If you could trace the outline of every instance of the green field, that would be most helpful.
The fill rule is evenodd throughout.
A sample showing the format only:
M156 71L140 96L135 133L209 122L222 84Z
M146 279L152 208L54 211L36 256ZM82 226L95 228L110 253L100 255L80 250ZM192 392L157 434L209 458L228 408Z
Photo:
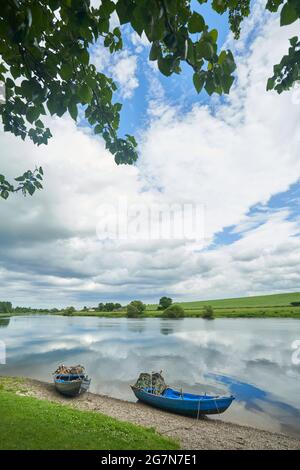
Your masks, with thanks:
M289 306L291 302L300 302L300 293L299 292L295 293L288 293L268 295L225 299L203 301L183 302L179 303L185 308L195 308L203 306L208 304L216 308L225 308L248 307L276 307Z
M292 302L300 302L300 293L288 293L258 296L235 298L211 300L206 300L186 302L178 302L185 310L186 317L201 317L203 312L203 306L208 305L213 307L215 317L242 317L246 318L259 317L285 317L300 318L300 307L294 307L289 304ZM157 312L157 305L147 305L147 316L160 316L160 312Z
M128 449L157 450L178 449L179 445L173 440L158 434L151 428L146 428L129 423L119 421L99 413L90 411L80 411L65 405L26 396L20 396L15 393L22 393L22 385L14 386L21 389L11 389L10 381L0 378L0 450L57 449L57 450L72 449L123 450Z

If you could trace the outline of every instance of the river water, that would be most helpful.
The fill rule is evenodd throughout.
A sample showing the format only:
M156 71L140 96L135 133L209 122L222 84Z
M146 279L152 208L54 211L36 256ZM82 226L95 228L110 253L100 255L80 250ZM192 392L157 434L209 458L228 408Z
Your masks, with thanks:
M221 415L221 419L266 429L300 436L300 365L293 358L293 343L300 338L300 321L292 319L217 319L212 321L188 318L177 320L147 318L143 319L43 316L15 316L9 319L0 318L0 339L6 348L6 364L0 364L0 375L22 375L48 381L52 380L51 374L59 363L85 365L87 372L92 378L91 391L131 401L136 401L129 385L133 383L141 371L162 371L166 381L170 386L197 393L229 393L235 395L236 399L228 410Z

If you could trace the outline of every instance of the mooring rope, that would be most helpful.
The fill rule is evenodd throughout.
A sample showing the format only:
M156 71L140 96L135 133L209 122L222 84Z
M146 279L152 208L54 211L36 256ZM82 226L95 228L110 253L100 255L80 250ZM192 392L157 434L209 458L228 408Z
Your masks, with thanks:
M195 419L191 426L187 427L182 426L175 428L171 428L165 431L160 432L161 434L165 434L171 431L181 430L182 429L189 430L193 428L198 422L200 414L201 404L201 399L199 399L197 413L196 421Z

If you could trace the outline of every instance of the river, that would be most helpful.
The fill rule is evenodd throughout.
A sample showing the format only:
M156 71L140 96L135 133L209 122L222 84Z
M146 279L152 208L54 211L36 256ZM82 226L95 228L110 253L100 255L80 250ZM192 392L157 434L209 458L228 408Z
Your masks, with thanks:
M0 364L0 375L22 375L46 381L52 380L51 374L59 363L85 365L87 372L92 378L91 391L131 401L136 400L129 386L135 381L140 371L162 371L166 381L170 386L193 392L231 393L237 397L231 407L219 419L252 426L277 432L282 432L300 436L300 367L292 359L292 343L300 338L300 321L292 319L224 319L208 320L187 318L179 320L156 319L148 318L143 319L76 317L33 315L0 319L0 339L6 348L6 364Z

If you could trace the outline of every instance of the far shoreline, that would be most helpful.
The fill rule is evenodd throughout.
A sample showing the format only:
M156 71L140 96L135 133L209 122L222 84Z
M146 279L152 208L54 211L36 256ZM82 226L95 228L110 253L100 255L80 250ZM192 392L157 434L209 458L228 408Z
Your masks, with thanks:
M210 321L227 318L232 319L300 319L300 310L290 312L288 311L277 311L270 307L265 308L263 312L257 311L255 312L251 311L251 307L244 307L242 312L218 312L217 308L214 311L214 317L211 319L204 318L201 312L195 309L195 312L188 311L183 317L178 319L188 318L203 319ZM0 318L8 318L22 316L33 316L37 315L52 316L77 317L108 318L124 318L136 320L138 319L157 318L168 320L174 320L175 318L164 316L161 311L149 311L138 316L134 317L128 317L125 311L119 312L105 312L95 311L91 312L81 311L77 311L73 313L66 313L62 310L57 312L45 312L41 311L31 312L22 312L0 313Z
M12 302L0 302L0 318L4 316L8 317L13 316L37 314L40 315L52 315L97 317L102 318L177 318L201 318L209 320L221 318L285 318L300 319L300 292L272 294L254 296L208 300L184 301L179 301L166 297L162 297L158 303L150 304L144 304L140 301L133 301L129 304L137 303L143 306L135 315L127 315L127 306L112 302L100 303L97 305L74 308L74 306L54 308L53 307L41 308L40 306L33 308L27 306L23 307L19 306L13 307ZM165 316L166 303L160 303L164 299L169 301L169 308L176 306L181 307L181 315L176 314L169 312ZM182 317L182 308L184 312L184 316Z

